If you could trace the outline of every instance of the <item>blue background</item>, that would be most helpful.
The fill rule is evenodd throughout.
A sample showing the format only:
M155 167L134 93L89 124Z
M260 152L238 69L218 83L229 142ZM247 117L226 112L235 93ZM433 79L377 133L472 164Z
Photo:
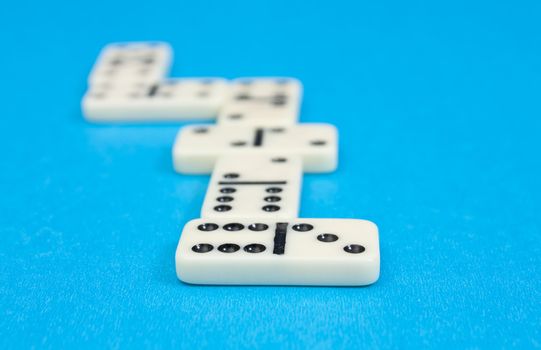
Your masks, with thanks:
M75 346L126 347L270 347L278 345L289 348L404 347L541 348L541 180L541 57L540 2L458 1L446 4L427 1L366 3L335 1L326 4L304 1L144 2L58 1L14 1L3 4L0 14L2 115L0 119L0 347L66 348ZM301 121L334 123L340 131L340 167L334 174L305 175L300 216L369 218L380 226L382 268L380 281L367 288L249 287L208 287L183 285L174 274L174 251L184 223L198 216L209 176L181 176L172 171L170 150L179 125L97 126L84 122L79 105L90 69L101 47L110 41L161 40L171 43L175 51L173 76L225 76L282 75L299 77L306 87Z

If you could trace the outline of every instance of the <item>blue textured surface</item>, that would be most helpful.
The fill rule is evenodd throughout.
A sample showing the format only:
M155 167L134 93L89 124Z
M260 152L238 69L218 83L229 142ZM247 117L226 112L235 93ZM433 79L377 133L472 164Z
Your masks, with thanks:
M243 2L61 1L3 3L0 14L2 116L0 120L0 348L29 346L52 348L80 346L133 347L253 346L301 348L409 347L541 347L541 156L541 39L539 2L460 1L445 5L424 1L364 3L334 1L328 6L302 1ZM378 283L368 288L204 287L183 285L174 275L174 252L183 223L197 217L208 181L208 176L179 176L171 168L170 150L178 125L146 126L96 126L84 123L79 108L86 78L100 48L109 41L162 40L172 43L175 53L174 76L213 76L288 75L299 77L306 86L301 121L333 122L341 131L340 168L335 174L305 176L301 211L303 217L349 217L371 219L381 230L382 274Z

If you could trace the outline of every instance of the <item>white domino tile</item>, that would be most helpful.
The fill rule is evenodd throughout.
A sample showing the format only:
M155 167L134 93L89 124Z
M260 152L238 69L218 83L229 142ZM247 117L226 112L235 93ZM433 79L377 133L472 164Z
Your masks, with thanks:
M299 213L299 206L302 178L302 160L298 157L286 157L279 155L269 156L247 155L223 156L216 162L201 212L201 218L246 218L255 217L272 219L298 217Z
M295 156L301 158L304 172L331 172L337 167L337 149L338 135L335 127L329 124L307 124L302 124L280 127L271 127L267 128L250 126L194 125L184 127L177 136L173 149L173 163L176 171L182 173L211 173L218 158L231 155L248 155L271 156L278 154L285 156Z
M167 121L190 119L208 119L216 116L227 95L228 84L226 80L221 78L185 78L181 79L170 79L154 84L148 84L142 83L122 86L114 85L105 85L91 86L84 98L82 104L83 113L88 120L96 122Z
M326 285L359 286L373 283L379 278L380 264L378 233L377 225L369 221L350 219L283 219L277 220L252 218L242 219L205 219L190 220L185 226L176 251L176 269L179 279L185 282L195 284L302 285Z
M155 83L163 79L168 74L172 60L172 52L171 48L167 43L159 42L129 42L125 43L116 43L110 44L103 48L89 76L88 81L89 85L103 86L114 85L130 85L143 83L150 84Z
M225 125L283 126L295 124L298 120L302 95L302 85L297 79L281 77L253 77L249 78L241 78L231 81L228 98L218 116L217 123Z

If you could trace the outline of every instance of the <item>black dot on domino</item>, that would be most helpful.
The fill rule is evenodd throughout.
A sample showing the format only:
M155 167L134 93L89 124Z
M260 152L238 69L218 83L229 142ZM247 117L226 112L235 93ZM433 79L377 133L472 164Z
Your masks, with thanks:
M264 245L260 244L250 244L246 246L245 245L244 249L246 252L251 253L260 253L266 250L266 248Z
M287 162L287 158L279 157L275 158L274 157L271 161L275 163L282 163Z
M230 179L234 179L239 177L240 175L237 173L227 173L222 176L225 178Z
M214 209L215 211L222 212L230 211L232 208L231 206L227 205L217 205L219 206L215 206Z
M232 114L228 116L230 118L228 119L237 120L242 119L243 115L241 114Z
M109 62L113 66L117 66L122 64L123 62L123 60L119 58L115 58Z
M220 188L220 192L226 194L237 192L235 188L227 187L221 189Z
M333 234L328 233L324 233L317 236L317 239L322 242L333 242L338 240L338 236Z
M223 244L218 247L218 250L224 253L232 253L238 251L240 248L240 246L236 244L230 243L225 243L227 244Z
M208 132L208 128L195 128L193 131L194 133L199 134L203 134Z
M236 99L239 100L249 100L251 98L250 95L246 94L240 94L236 96Z
M271 187L266 189L266 192L271 193L278 193L282 192L282 189L278 187Z
M281 133L285 131L285 129L283 128L278 127L276 128L272 128L271 127L270 132L275 133Z
M211 251L214 247L210 244L202 243L203 244L198 244L193 246L191 250L197 253L206 253Z
M281 209L280 208L280 207L276 205L267 205L262 207L262 210L266 212L275 212Z
M243 225L239 223L229 223L223 226L224 230L229 231L240 231L240 230L244 229L244 225Z
M268 196L264 198L265 201L270 202L277 202L281 200L281 197L277 196Z
M221 196L216 198L216 200L219 202L230 202L234 200L234 198L230 196Z
M198 229L202 231L213 231L217 229L218 229L218 225L213 223L205 223L198 226Z
M248 143L244 141L234 141L230 143L232 144L230 145L237 147L244 146Z
M287 97L286 95L278 94L273 97L272 104L276 106L281 106L285 104L287 99Z
M250 224L248 227L249 230L254 231L263 231L268 229L268 225L261 223L253 223L255 224Z
M105 98L106 95L104 93L98 92L100 93L92 93L91 96L96 99L101 99Z
M357 254L361 253L365 251L365 247L364 247L361 245L353 244L351 244L346 246L342 249L348 253Z
M150 57L146 57L148 58L143 58L143 60L142 60L144 64L150 65L150 64L154 63L154 58Z
M314 140L310 142L311 145L316 146L321 146L326 145L326 141L322 140Z
M305 223L301 223L293 226L292 227L293 230L301 232L305 232L309 231L313 229L313 226L309 224Z

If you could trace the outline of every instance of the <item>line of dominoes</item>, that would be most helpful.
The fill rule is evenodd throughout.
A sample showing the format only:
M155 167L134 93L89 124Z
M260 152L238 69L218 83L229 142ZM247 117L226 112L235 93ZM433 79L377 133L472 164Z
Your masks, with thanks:
M217 125L202 124L186 126L178 133L172 152L174 169L181 174L212 174L201 212L201 218L188 222L183 229L176 253L176 269L179 279L187 283L212 284L345 285L368 285L379 278L380 263L378 229L371 221L353 219L302 219L298 217L303 172L321 173L335 171L338 161L338 134L333 125L298 123L302 94L302 85L297 79L280 77L242 78L230 81L220 78L167 78L172 59L172 49L165 43L140 42L112 44L103 49L89 77L89 88L81 103L86 119L94 122L153 121L217 118Z

